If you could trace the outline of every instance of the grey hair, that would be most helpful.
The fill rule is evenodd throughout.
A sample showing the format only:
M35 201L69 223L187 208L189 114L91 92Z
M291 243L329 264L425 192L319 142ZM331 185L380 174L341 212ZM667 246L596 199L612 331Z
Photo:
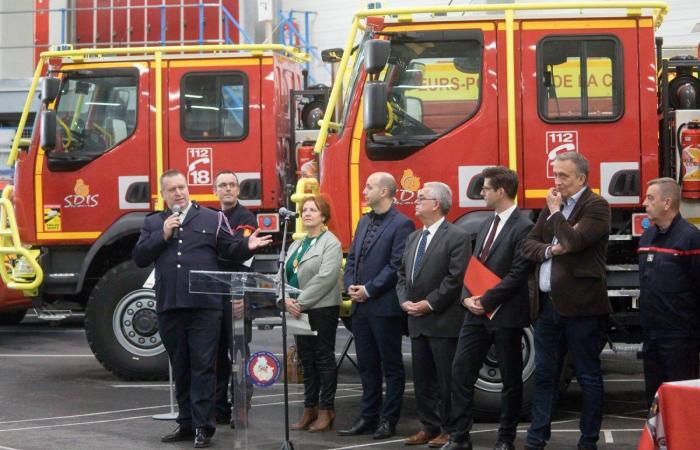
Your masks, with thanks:
M573 151L570 151L558 154L555 161L570 161L574 163L577 176L578 175L584 175L587 183L589 174L589 164L587 160L581 153Z
M662 198L669 198L671 201L671 205L674 209L678 209L680 205L681 195L681 189L678 183L672 178L666 177L659 178L653 179L647 182L647 186L658 185Z
M452 203L452 192L450 188L447 184L440 182L426 182L423 187L430 189L431 193L440 206L441 211L443 215L447 215L451 207Z
M380 187L387 189L390 197L393 198L396 194L398 189L396 181L394 177L390 173L384 172L377 172L371 175L377 176L377 180Z

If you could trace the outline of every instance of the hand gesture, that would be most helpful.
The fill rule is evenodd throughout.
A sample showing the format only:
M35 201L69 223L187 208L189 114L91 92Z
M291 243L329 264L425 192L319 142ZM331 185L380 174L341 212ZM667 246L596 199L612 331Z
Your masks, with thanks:
M348 294L352 302L362 303L366 302L368 298L365 293L364 285L351 285L348 289Z
M410 315L415 317L419 317L427 314L432 311L429 305L427 300L424 299L414 303L411 303L406 312Z
M294 318L300 318L301 314L301 308L297 300L289 298L288 297L285 301L286 311L290 313Z
M552 256L557 256L565 254L567 252L565 248L560 244L556 244L552 245L551 250Z
M463 298L462 303L473 315L479 316L485 314L485 311L482 305L480 300L481 296L471 296L473 297Z
M256 229L254 233L249 236L248 241L248 247L251 252L259 248L269 246L272 242L272 236L268 235L260 236L259 234L260 230Z
M546 197L546 202L551 215L561 210L560 209L563 203L563 199L559 191L555 188L550 188L548 193Z
M180 218L180 214L173 214L167 218L164 222L163 228L163 232L164 240L168 241L171 237L174 229L180 227L181 223Z
M235 320L239 320L243 318L244 316L244 300L242 299L233 299L232 302L233 312L233 316Z

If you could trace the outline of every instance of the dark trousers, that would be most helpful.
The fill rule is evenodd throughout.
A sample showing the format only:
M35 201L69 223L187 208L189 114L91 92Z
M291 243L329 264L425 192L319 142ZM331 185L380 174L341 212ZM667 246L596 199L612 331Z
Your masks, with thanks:
M232 404L235 398L234 393L237 389L240 393L245 391L246 403L246 409L250 408L253 391L253 385L246 376L244 385L236 389L235 380L231 380L232 368L232 361L242 357L244 367L250 355L250 344L252 336L252 323L248 320L244 321L240 320L236 321L236 341L234 346L233 314L231 301L225 301L222 320L222 327L217 354L216 365L216 403L215 408L217 417L230 418ZM231 403L228 401L229 383ZM233 348L233 356L231 353Z
M452 366L458 338L444 338L420 336L411 339L412 347L412 361L414 376L414 389L417 409L420 421L425 431L430 434L449 433L448 425L451 399L451 384Z
M604 336L605 316L567 317L560 316L553 306L548 294L540 292L540 312L534 328L535 362L535 383L532 408L532 420L527 435L527 445L533 447L544 447L551 436L551 418L557 399L560 373L564 354L568 351L573 358L577 380L582 392L582 399L580 425L581 435L578 445L587 449L596 449L602 419L603 385L600 357Z
M667 382L700 378L699 369L699 344L693 337L675 339L673 338L655 339L645 338L643 346L643 359L647 406L651 406L656 392L662 383Z
M465 442L469 440L469 435L473 422L473 409L474 388L480 369L492 344L494 346L503 383L499 432L499 439L511 443L515 440L516 430L521 409L523 387L522 378L522 328L502 328L490 331L484 325L471 323L465 319L460 334L452 370L452 395L450 419L451 439L457 442Z
M179 410L177 421L181 426L214 430L213 411L215 384L215 362L221 326L222 310L194 309L171 309L158 314L159 331L173 368L176 387L176 394Z
M359 305L352 317L352 331L355 343L358 365L363 388L363 392L360 405L362 417L369 421L376 421L380 416L395 425L399 420L405 384L405 372L401 348L402 340L402 333L404 320L402 316L392 317L378 317L367 313L367 309ZM386 382L386 394L382 405L382 388L383 378Z
M337 370L335 360L335 345L339 314L339 306L332 306L312 309L304 312L308 313L311 329L318 332L316 336L302 335L296 336L297 349L303 369L304 389L304 406L309 409L320 405L320 409L330 410L334 408L334 401L337 388Z

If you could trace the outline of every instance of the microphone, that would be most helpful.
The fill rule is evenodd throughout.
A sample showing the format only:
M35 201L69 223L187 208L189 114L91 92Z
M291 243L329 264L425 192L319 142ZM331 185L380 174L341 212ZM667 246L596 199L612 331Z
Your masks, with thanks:
M178 215L178 217L180 217L182 213L181 211L181 207L178 203L171 208L171 209L173 213ZM172 234L172 238L175 239L179 239L180 231L180 226L174 228Z
M282 207L281 207L278 212L280 213L278 214L284 218L294 218L298 216L298 213L295 212L287 209L288 208Z

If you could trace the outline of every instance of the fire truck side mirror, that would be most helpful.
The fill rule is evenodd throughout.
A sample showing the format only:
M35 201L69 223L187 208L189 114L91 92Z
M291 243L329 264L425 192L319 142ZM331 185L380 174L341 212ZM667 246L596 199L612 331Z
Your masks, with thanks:
M388 111L387 102L388 92L387 83L378 81L370 81L366 83L364 90L363 99L364 108L363 111L363 128L369 133L378 131L382 131L386 128L388 121Z
M326 49L321 52L321 58L324 63L338 63L341 61L344 51L342 48L332 48L330 49Z
M364 60L366 73L372 75L378 74L383 70L387 63L390 54L391 46L390 41L373 39L366 42L365 44L365 53Z
M44 77L41 82L41 101L45 104L49 104L53 102L57 97L59 92L60 86L60 79L51 77Z
M41 112L40 144L41 148L45 151L49 151L54 149L56 145L56 134L57 120L55 111L51 110L45 110Z

